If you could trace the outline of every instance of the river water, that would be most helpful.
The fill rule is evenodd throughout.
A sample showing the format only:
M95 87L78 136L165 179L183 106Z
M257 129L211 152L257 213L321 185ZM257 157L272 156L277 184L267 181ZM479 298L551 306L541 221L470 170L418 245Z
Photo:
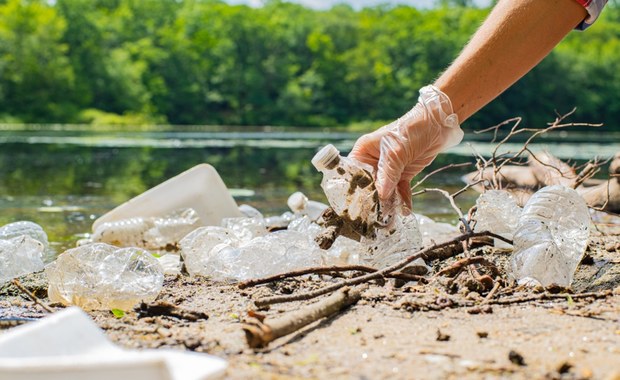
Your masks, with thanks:
M319 129L242 128L222 127L168 127L130 128L119 131L94 131L88 126L34 126L23 127L0 126L0 225L19 220L31 220L42 225L59 251L75 245L75 241L89 233L93 220L117 205L171 177L200 163L209 163L215 167L239 204L247 203L270 215L286 211L286 199L293 191L302 191L312 199L325 201L320 186L320 176L309 163L318 148L328 143L334 144L343 152L348 152L359 135ZM620 150L619 136L596 136L578 137L558 135L531 146L535 150L546 149L559 157L579 161L596 156L607 157ZM488 156L494 145L487 136L464 143L439 156L428 171L451 163L474 162L473 152ZM414 210L445 221L456 220L447 202L436 194L424 194L414 199ZM456 190L463 186L460 177L472 169L454 169L434 176L424 185ZM457 199L465 211L475 201L476 193L468 192ZM522 144L516 143L503 148L512 151L518 150Z

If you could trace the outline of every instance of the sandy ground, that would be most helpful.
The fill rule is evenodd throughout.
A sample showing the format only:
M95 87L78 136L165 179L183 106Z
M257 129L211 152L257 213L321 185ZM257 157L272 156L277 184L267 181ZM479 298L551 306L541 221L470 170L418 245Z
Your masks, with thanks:
M97 311L89 313L114 342L129 348L155 348L164 347L208 353L227 359L229 363L226 379L249 379L339 378L348 379L454 379L470 378L549 379L620 379L620 234L592 238L587 258L579 267L573 287L573 295L553 295L554 299L545 299L549 293L521 292L510 286L502 287L488 304L482 304L487 292L476 293L459 284L448 287L443 279L423 286L410 283L397 289L391 281L369 284L358 303L337 315L314 323L297 332L273 342L265 349L255 350L248 347L241 327L248 310L254 309L253 300L259 297L313 289L343 279L317 275L241 290L234 285L181 275L167 277L158 301L167 301L183 309L204 312L209 318L190 321L166 315L139 317L136 312L129 312L121 318L115 318L110 311ZM0 287L0 310L4 316L43 316L41 309L30 302L11 284ZM266 321L283 316L314 300L276 305L265 311ZM23 284L46 301L46 283L41 273L21 278ZM501 269L505 269L509 251L486 249L483 253ZM583 292L595 292L597 297L579 298ZM451 263L435 263L436 269ZM539 299L526 302L524 297Z

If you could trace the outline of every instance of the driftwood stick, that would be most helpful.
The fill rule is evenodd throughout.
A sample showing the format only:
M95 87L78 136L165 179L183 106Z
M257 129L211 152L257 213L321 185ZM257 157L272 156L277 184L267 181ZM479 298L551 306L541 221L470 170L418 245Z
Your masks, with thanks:
M327 274L335 272L340 272L355 271L368 273L372 273L378 271L378 269L361 265L349 265L347 266L335 266L313 267L282 273L262 278L246 280L238 284L238 289L243 289L255 286L278 281L288 278L292 278L310 274ZM424 277L406 273L396 272L398 273L390 273L384 277L395 278L410 281L426 281Z
M292 333L306 326L311 323L339 312L345 308L357 302L361 297L361 290L358 288L350 288L346 287L324 299L320 301L288 314L280 318L267 322L257 319L253 319L242 326L245 333L248 345L252 348L258 348L265 347L271 342L279 338Z
M53 313L53 310L50 308L31 292L27 289L20 283L18 279L14 279L13 278L12 283L14 285L31 300L36 304L37 304L42 307L45 311L49 313Z
M388 274L397 271L419 258L429 261L440 258L444 259L455 255L459 251L446 252L445 248L471 238L483 236L489 236L513 244L511 241L499 235L486 231L474 233L466 233L446 242L438 244L434 244L421 250L393 265L378 271L350 279L306 293L281 296L264 297L255 301L256 307L264 307L273 304L304 300L308 300L337 290L345 286L351 286L367 282L376 279L384 277Z

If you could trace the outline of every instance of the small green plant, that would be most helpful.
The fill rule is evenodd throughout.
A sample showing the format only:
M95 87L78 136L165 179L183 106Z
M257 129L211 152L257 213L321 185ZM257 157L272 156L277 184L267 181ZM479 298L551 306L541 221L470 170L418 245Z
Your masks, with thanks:
M125 315L125 311L118 309L112 309L111 311L114 316L119 319L121 318Z

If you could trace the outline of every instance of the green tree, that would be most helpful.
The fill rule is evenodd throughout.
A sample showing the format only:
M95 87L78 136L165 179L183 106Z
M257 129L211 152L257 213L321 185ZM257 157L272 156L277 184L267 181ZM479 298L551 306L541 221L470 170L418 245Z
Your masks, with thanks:
M65 120L76 112L75 99L72 95L75 81L73 70L66 55L68 46L61 40L67 24L53 7L42 1L9 0L0 7L0 113L13 115L26 122L37 122L42 121L51 122Z

